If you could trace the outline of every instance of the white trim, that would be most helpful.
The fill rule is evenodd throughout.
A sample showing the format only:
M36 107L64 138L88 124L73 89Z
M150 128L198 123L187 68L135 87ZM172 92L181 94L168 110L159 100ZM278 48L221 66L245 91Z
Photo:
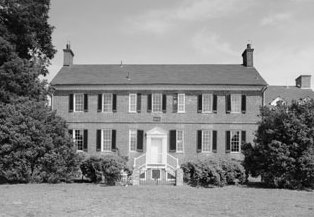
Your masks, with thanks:
M155 180L157 179L153 179L152 174L153 176L153 170L159 170L160 174L160 176L158 180L157 178L158 181L162 180L162 173L161 169L157 168L159 169L156 168L152 168L151 171L151 177L150 175L151 180Z
M137 113L137 94L131 93L129 95L129 113ZM135 96L135 110L133 111L131 111L131 97L134 96Z
M106 129L101 129L101 152L112 152L112 129L108 128L104 128ZM110 146L110 150L104 150L104 130L110 130L111 138Z
M72 129L72 137L75 147L78 152L83 152L84 142L84 129ZM76 143L75 132L78 131L82 131L82 150L78 149L78 145Z
M163 104L163 94L161 93L152 93L151 96L151 100L152 104L151 102L152 109L152 113L162 113L163 111L162 112ZM155 95L160 95L160 111L154 111L154 102L153 98L154 100L154 95L157 96Z
M213 94L207 93L203 94L202 95L202 113L212 113L213 111ZM207 96L205 95L210 96L210 109L209 111L205 111L204 108L205 108L204 97Z
M85 100L84 93L74 93L73 96L73 112L84 112L84 105L85 101L84 103ZM76 111L76 96L78 95L82 95L83 97L82 103L83 101L82 108L83 108L82 111Z
M238 114L241 113L242 99L242 95L240 94L231 94L230 97L231 109L230 113ZM234 109L234 104L232 102L232 98L238 96L239 98L239 111L234 111L235 107Z
M230 130L230 153L239 153L241 152L241 148L242 138L241 139L242 135L242 131L237 129L235 130ZM232 139L233 135L235 132L239 132L239 142L238 140L239 144L239 151L232 151Z
M181 93L177 95L177 113L185 113L185 94L183 93ZM180 103L178 102L180 102L179 98L180 98L181 95L183 98L183 110L180 111L179 107L180 109Z
M103 93L102 96L102 106L101 104L102 110L100 110L104 113L113 113L113 108L112 110L113 104L113 94L111 93ZM104 105L105 99L105 95L110 95L111 97L111 106L110 111L104 111Z
M137 130L135 129L129 129L129 151L132 152L136 152L137 150L136 151L137 139ZM134 131L135 133L136 142L135 143L135 150L131 150L131 132Z
M166 175L166 181L175 181L177 179L175 178L177 177L173 176L174 178L173 179L169 179L168 177L168 173L166 169L165 171ZM171 175L170 172L169 174Z

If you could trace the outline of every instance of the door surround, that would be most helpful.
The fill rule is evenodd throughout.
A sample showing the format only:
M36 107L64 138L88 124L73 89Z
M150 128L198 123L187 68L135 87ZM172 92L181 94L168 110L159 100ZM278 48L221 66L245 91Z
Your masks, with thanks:
M152 157L151 155L152 151L151 146L152 148L152 139L161 139L161 146L162 161L160 166L165 166L167 162L167 137L168 132L158 127L156 127L146 132L147 145L146 154L146 160L147 164L153 164L157 166L155 162L152 162Z

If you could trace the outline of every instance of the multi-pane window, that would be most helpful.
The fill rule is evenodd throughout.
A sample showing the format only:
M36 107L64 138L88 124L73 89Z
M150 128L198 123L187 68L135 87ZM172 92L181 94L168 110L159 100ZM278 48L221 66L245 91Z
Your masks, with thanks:
M104 101L103 99L103 111L106 112L112 112L112 94L104 94L103 97Z
M240 150L240 131L231 131L231 152L239 152Z
M201 111L205 113L212 112L212 94L203 94L202 97L202 108L203 110Z
M240 113L241 111L241 94L231 94L231 112L234 113Z
M135 94L129 94L129 112L136 112L137 106L137 95Z
M185 94L178 94L178 113L184 113L185 111Z
M152 94L152 111L155 112L162 112L162 94Z
M179 152L183 152L184 150L184 141L183 143L184 139L184 134L182 130L177 130L176 136L178 137L176 138L177 144L176 143L177 150L175 151Z
M76 94L75 93L74 98L75 112L83 112L84 110L84 94Z
M103 142L103 151L111 151L112 139L112 130L110 129L104 129L103 132L103 140L102 138Z
M211 138L211 131L209 130L203 130L202 133L202 152L210 152L211 148L210 150Z
M75 145L77 148L77 150L83 150L83 130L72 130L74 131L73 136L74 141Z
M129 143L130 151L136 151L137 139L137 131L135 130L130 130L129 133Z

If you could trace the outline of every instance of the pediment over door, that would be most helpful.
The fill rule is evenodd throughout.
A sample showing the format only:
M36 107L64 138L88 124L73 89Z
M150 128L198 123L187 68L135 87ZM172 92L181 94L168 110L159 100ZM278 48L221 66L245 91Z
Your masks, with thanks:
M147 135L167 135L167 131L166 131L163 129L159 127L156 127L152 129L148 131L147 130Z

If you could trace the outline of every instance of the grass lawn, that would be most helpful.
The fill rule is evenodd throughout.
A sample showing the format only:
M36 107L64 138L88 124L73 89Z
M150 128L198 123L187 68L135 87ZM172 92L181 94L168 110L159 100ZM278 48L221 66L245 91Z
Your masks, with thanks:
M188 187L188 186L179 187L171 186L136 186L122 187L118 186L108 187L98 185L82 183L82 184L55 184L0 185L0 216L71 216L152 216L215 216L219 217L226 216L249 216L260 217L283 216L300 217L305 216L309 217L314 216L314 192L273 189L253 188L242 186L232 186L221 188L213 188L209 189Z

